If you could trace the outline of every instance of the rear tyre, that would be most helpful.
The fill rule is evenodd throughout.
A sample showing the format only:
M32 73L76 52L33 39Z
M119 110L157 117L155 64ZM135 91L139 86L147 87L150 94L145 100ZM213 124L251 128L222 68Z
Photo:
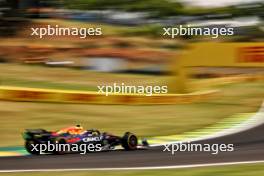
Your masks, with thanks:
M129 132L126 132L122 138L122 147L126 150L133 150L137 149L138 141L137 137L135 137L137 136Z
M60 155L64 154L68 151L63 151L61 150L65 148L63 147L62 146L61 144L66 144L68 143L64 140L66 139L61 138L57 138L55 139L54 139L53 143L56 145L61 145L61 146L60 148L59 146L60 151L58 151L54 150L53 153L53 154Z
M28 153L35 155L39 155L40 153L39 148L34 148L33 145L34 147L37 143L35 141L31 140L27 140L26 142L25 140L25 148Z

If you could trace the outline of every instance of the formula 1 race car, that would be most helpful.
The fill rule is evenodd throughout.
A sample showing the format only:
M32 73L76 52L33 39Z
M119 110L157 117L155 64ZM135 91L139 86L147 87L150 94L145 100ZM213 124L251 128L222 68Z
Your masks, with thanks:
M141 145L138 144L138 140L137 136L130 132L126 132L122 137L113 135L109 133L105 132L102 133L98 130L94 129L84 130L80 125L76 125L71 127L65 128L55 132L49 131L42 129L26 129L24 133L22 134L25 141L25 147L28 152L32 154L40 154L45 153L60 154L78 152L76 149L74 151L70 150L56 150L53 146L53 150L49 150L50 147L42 147L42 145L67 145L71 147L74 145L76 147L83 145L92 146L93 144L94 150L87 150L87 152L99 151L103 151L114 150L116 146L121 146L126 150L135 150L139 148L147 147L148 145L147 141L143 139Z

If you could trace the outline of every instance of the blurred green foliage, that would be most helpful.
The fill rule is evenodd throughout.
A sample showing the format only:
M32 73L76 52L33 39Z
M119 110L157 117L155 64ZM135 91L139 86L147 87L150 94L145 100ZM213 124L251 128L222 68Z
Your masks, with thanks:
M179 14L181 9L184 8L182 4L178 2L170 2L166 0L110 0L112 1L106 0L76 0L73 4L71 0L64 0L64 3L67 8L73 9L90 10L94 10L115 9L129 11L144 11L153 12L150 14L157 16L166 16Z
M213 14L231 14L234 16L257 15L263 16L264 4L256 3L251 3L247 5L241 6L242 5L224 7L210 8L201 8L197 7L187 8L179 1L157 0L98 0L74 0L74 4L72 0L62 0L66 8L74 9L89 10L103 10L110 9L114 10L135 11L139 11L150 12L150 17L161 17L179 15L179 14L184 15L190 15Z

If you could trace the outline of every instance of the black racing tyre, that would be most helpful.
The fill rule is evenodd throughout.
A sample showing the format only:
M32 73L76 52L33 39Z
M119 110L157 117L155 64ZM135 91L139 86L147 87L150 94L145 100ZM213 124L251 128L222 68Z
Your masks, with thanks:
M31 140L27 140L26 142L25 140L25 148L28 153L35 155L39 155L40 153L39 148L37 148L37 151L33 146L37 144L35 141Z
M122 138L122 147L126 150L133 150L137 149L138 141L137 137L135 137L137 136L129 132L126 132Z

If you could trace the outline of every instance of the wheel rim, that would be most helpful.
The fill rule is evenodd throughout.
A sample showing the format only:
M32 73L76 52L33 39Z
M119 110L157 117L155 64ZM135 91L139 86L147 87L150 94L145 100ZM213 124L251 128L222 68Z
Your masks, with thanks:
M137 138L135 136L131 136L129 140L129 146L132 148L136 148L137 144Z

